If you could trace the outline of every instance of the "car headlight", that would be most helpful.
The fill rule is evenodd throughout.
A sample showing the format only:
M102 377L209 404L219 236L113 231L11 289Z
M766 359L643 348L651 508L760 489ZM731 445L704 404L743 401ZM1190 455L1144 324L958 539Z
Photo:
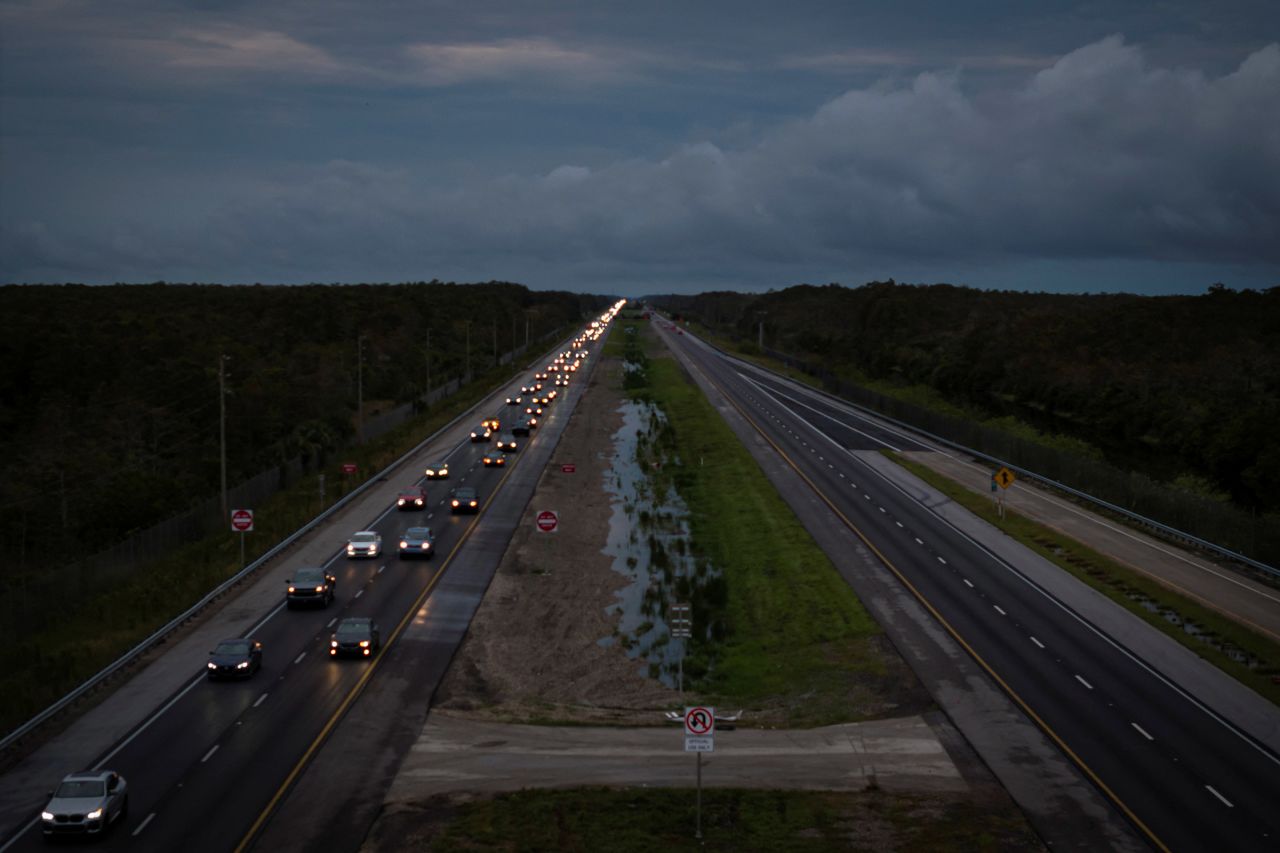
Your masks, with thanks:
M331 648L337 648L338 644L339 643L335 640L331 640Z
M245 669L249 667L249 661L242 661L236 665L236 669Z
M287 591L291 594L296 592L296 588L293 586L289 586Z
M425 550L431 548L432 546L430 542L423 542L421 547Z
M416 506L422 506L424 502L421 498L415 499Z
M325 589L323 585L318 585L320 586L315 587L315 592L320 593L324 592Z
M451 501L451 505L454 507L458 507L459 505L459 501L455 499Z
M468 504L472 507L476 507L477 505L477 501L473 500Z
M48 811L42 811L41 816L42 820L47 821L51 821L55 820L54 814Z
M402 498L398 499L397 504L399 506L403 506L405 502L405 499Z
M367 648L370 644L368 640L363 640L359 642L359 644L361 648Z
M347 553L350 554L354 554L356 549L353 545L348 545L347 549Z
M409 546L408 542L403 540L399 543L399 547L402 549L408 548Z
M213 662L208 662L207 664L207 668L212 670L217 668L217 665Z
M103 808L99 808L94 810L87 813L85 817L89 820L97 820L101 818L103 813Z

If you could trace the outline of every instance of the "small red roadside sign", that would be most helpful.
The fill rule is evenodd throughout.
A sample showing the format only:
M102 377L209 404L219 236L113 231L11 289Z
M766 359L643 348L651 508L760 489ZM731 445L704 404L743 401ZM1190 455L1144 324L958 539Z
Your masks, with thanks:
M539 511L536 517L536 525L539 532L548 533L556 532L558 525L558 515L555 511L547 510Z
M561 466L562 473L571 474L576 472L576 465L573 463L566 463Z
M254 520L253 511L248 509L233 509L231 513L231 527L234 532L253 532Z
M356 463L347 462L342 464L341 469L344 474L354 474L359 469Z

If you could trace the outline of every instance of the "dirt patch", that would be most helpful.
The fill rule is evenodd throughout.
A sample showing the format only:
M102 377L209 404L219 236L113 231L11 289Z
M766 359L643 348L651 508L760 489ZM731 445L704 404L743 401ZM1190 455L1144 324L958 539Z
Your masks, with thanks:
M622 647L598 642L612 635L619 616L605 611L630 580L611 568L612 558L602 553L611 514L611 497L602 487L614 455L613 436L622 425L619 361L605 358L596 367L522 519L462 645L436 695L435 708L508 722L560 722L637 725L661 725L660 711L679 707L679 694L646 675L644 662L629 658ZM561 527L554 535L534 532L533 515L544 509L559 511ZM577 470L571 474L561 472L563 463L573 463Z

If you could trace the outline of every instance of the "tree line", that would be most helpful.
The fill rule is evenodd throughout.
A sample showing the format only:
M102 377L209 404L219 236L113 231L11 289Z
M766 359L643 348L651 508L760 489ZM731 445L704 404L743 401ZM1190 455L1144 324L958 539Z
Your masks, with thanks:
M728 292L648 297L651 303L697 320L750 346L757 341L762 323L765 346L802 357L822 360L834 372L897 386L924 386L978 418L1016 418L1043 433L1070 436L1090 445L1111 463L1185 488L1216 493L1242 508L1273 513L1280 510L1280 289L1234 291L1217 284L1200 296L1141 296L1129 294L1057 294L983 290L949 285L904 285L889 280L857 287L800 285L759 295Z
M0 308L8 327L0 343L0 453L6 462L0 480L0 522L10 559L25 566L52 555L91 553L218 493L220 480L219 369L224 370L228 481L232 484L291 458L319 458L356 438L358 393L362 391L366 413L414 399L467 369L478 373L494 365L495 355L581 321L608 305L606 297L530 289L511 283L454 284L434 281L408 284L279 286L152 285L15 285L0 287Z

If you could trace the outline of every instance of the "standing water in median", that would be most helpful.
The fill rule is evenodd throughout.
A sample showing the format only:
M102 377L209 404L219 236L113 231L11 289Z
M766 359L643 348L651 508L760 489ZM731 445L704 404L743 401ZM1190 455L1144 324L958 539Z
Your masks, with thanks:
M668 460L656 446L655 438L666 424L665 414L650 403L628 400L620 408L624 424L613 436L615 450L611 466L605 473L605 489L613 495L608 541L602 552L613 558L612 568L629 579L631 583L614 594L618 600L605 611L620 616L613 635L597 641L603 645L619 643L630 657L644 661L642 673L675 688L682 644L688 641L671 639L667 618L668 606L683 594L686 602L692 589L718 574L704 562L698 567L691 552L687 505L667 482L659 495L654 474L665 464L679 464L679 460ZM694 625L695 635L705 634L705 626Z

